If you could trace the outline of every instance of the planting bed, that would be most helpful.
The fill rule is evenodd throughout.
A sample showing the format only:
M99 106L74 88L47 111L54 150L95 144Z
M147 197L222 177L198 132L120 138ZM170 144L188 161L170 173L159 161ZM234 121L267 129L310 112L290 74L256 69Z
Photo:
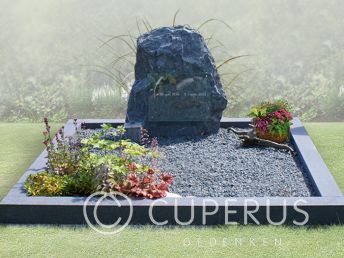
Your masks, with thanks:
M296 158L284 151L267 148L254 148L242 149L236 136L222 129L215 135L189 139L177 138L172 139L161 138L159 142L161 150L165 153L165 158L160 165L163 169L172 173L176 176L171 192L180 194L182 198L165 198L159 201L154 210L155 218L160 221L167 219L169 224L175 224L173 209L176 202L181 213L179 217L187 219L190 213L190 206L195 206L195 218L192 224L204 224L201 219L204 212L203 206L205 200L211 197L219 205L219 209L207 220L206 224L225 224L224 212L228 197L235 198L231 204L236 213L231 219L243 224L243 214L245 209L253 209L260 204L255 216L263 223L268 223L266 216L268 207L272 206L270 213L272 220L280 218L283 207L287 205L288 217L285 223L290 223L298 216L293 209L294 203L302 197L303 203L298 206L310 213L308 224L321 224L340 223L344 216L344 199L339 189L304 128L298 119L294 119L294 124L291 130L291 144L297 152ZM83 205L86 197L28 197L23 187L24 182L28 175L42 170L45 166L45 152L43 152L3 200L0 205L0 223L84 224ZM115 217L128 212L128 202L120 200L122 207L113 207L112 201L108 200L102 203L98 212L102 222L113 222ZM133 207L133 213L132 224L142 224L151 223L148 214L149 207L154 200L140 199L132 199ZM225 128L229 127L248 128L249 119L234 119L222 118L221 127ZM104 123L110 123L114 126L123 124L123 120L85 120L86 129L97 129ZM75 130L71 120L65 126L65 136L73 135ZM214 203L206 204L206 209L214 210ZM91 202L88 211L91 212L95 202ZM248 205L248 198L252 201Z
M229 132L224 128L221 128L217 134L194 137L187 136L181 137L159 137L159 152L162 153L162 158L157 161L159 170L168 172L175 176L173 183L170 189L171 191L184 197L190 196L205 197L250 197L254 196L259 197L267 196L271 197L275 196L290 197L310 196L315 194L308 178L307 174L299 160L290 153L283 150L279 150L272 148L256 147L258 148L245 148L241 147L240 141L235 133ZM88 138L94 133L99 131L99 129L86 129L81 132L82 138Z

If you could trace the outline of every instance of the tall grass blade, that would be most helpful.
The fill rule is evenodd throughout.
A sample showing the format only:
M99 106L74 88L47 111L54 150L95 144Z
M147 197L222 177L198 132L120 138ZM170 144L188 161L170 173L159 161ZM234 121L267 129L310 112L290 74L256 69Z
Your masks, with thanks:
M251 55L239 55L241 56L236 56L228 59L224 61L220 64L216 66L216 69L218 69L222 67L224 65L228 63L233 60L243 57L249 56Z
M180 10L179 8L175 13L173 19L173 21L172 26L175 27L176 18Z
M224 88L228 88L232 83L240 77L240 75L251 70L255 70L251 68L252 69L248 69L240 72L233 77L232 80L228 81L230 82L226 84Z
M136 24L138 31L140 37L142 35L139 23L138 19L136 17Z
M118 52L107 42L105 42L101 39L97 37L96 38L100 43L101 41L102 47L106 46L110 49L113 50L114 53Z
M153 28L150 23L147 17L145 17L145 19L146 23L149 28L149 30L152 30Z
M200 25L198 26L197 30L199 31L202 27L211 22L219 22L223 24L229 29L232 31L234 30L224 21L219 19L209 19L207 20Z
M208 50L212 51L217 48L222 47L220 45L216 45L212 47Z
M106 45L113 40L117 39L125 43L132 51L132 52L136 54L136 49L135 45L133 46L125 39L122 37L127 37L131 38L131 36L129 35L117 35L119 36L114 36L107 40L108 41L103 42L103 43L100 47L100 48Z
M205 39L206 44L209 45L209 44L213 38L215 33L213 32L210 37L206 38Z
M124 59L126 61L130 64L134 66L134 63L132 62L128 59L126 58L129 57L133 57L132 52L129 52L120 56L116 56L112 62L109 64L112 66L117 65L115 64Z
M91 69L87 71L93 72L100 73L105 75L112 79L114 79L114 76L111 75L103 71L99 70L98 70Z
M136 40L136 38L132 36L130 32L128 30L128 34L133 46L134 46L136 50L136 42L135 43L134 38Z
M83 65L81 66L88 67L94 67L100 69L104 72L108 73L110 75L115 76L112 72L112 71L105 67L106 66L96 65Z
M150 30L144 19L141 20L143 24L146 29L147 32L151 31Z

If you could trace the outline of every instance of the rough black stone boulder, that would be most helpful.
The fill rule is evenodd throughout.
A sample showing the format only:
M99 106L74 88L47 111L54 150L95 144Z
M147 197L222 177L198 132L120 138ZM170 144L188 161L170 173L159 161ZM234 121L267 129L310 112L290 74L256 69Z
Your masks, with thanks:
M181 26L174 27L164 27L153 30L140 36L137 41L137 52L135 70L135 81L129 97L126 120L127 125L139 123L153 135L196 135L214 133L218 131L223 111L227 104L227 99L214 64L214 60L202 36L195 30Z

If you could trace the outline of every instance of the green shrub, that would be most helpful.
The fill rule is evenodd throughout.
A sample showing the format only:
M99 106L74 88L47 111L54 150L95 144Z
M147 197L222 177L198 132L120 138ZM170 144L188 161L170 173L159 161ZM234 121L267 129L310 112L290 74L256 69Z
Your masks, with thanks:
M150 165L149 160L153 164L155 159L159 157L157 150L157 141L154 137L149 147L132 142L127 139L123 139L125 132L124 126L120 126L114 129L109 125L103 125L101 132L93 134L90 138L80 139L80 134L78 131L77 121L74 122L77 131L76 135L77 139L73 141L71 138L65 139L63 128L61 128L53 141L50 135L50 127L47 118L45 122L46 131L44 132L45 138L44 143L47 147L47 166L48 170L29 176L25 183L25 187L29 195L38 196L59 196L88 195L96 191L120 191L128 195L149 198L157 198L166 196L169 186L174 179L170 174L164 173L161 175L157 175L158 170ZM148 135L143 133L144 144L148 144ZM114 139L107 139L111 137Z
M30 175L27 179L25 183L25 187L29 196L69 196L78 195L80 196L89 195L96 191L97 187L100 182L95 176L95 174L89 171L83 170L78 171L78 172L68 175L63 176L50 173L46 171L35 174Z
M101 180L96 176L98 175L94 172L96 171L88 170L84 170L80 169L74 173L67 176L66 179L66 183L63 190L63 195L67 196L78 195L82 196L89 195L96 191L98 186L101 184Z
M66 176L59 176L45 171L35 174L33 174L29 175L25 182L25 188L27 191L28 195L33 196L61 196L64 194L64 190L67 182L66 180Z
M263 102L256 106L252 107L250 115L253 119L253 123L255 127L259 132L266 133L271 133L281 135L288 135L290 127L292 124L291 120L293 119L291 112L290 114L291 108L286 100L281 99L271 102Z

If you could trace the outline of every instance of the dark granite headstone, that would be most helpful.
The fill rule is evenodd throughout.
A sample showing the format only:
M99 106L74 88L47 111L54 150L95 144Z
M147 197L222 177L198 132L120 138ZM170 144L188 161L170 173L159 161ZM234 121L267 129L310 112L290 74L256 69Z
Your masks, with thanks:
M126 125L129 129L138 124L147 129L151 135L159 136L184 135L198 135L218 132L222 112L228 103L224 92L210 52L206 45L202 36L196 31L186 27L178 26L158 28L140 36L137 41L137 53L135 69L135 82L132 88L129 98L126 121Z

